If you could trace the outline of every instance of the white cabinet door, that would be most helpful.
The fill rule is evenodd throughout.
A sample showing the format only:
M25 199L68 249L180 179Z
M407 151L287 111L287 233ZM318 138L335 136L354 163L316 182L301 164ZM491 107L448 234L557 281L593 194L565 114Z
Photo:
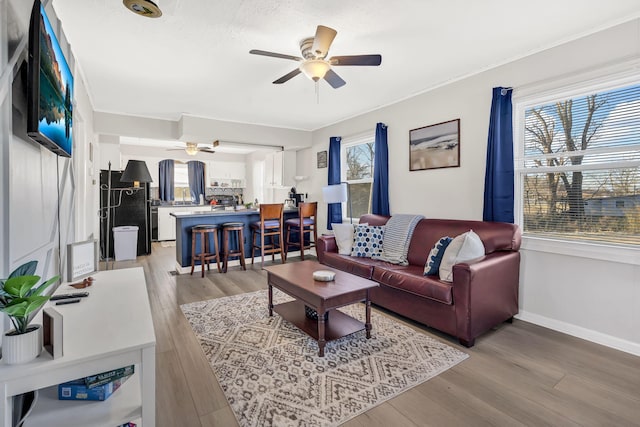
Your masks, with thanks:
M177 211L177 209L175 208L160 207L158 210L158 241L171 240L175 240L176 237L175 232L175 218L170 215L171 212Z
M273 153L273 170L272 181L274 187L279 187L283 185L283 181L284 151Z
M218 182L218 185L227 184L225 185L240 187L245 185L246 171L246 162L224 161L209 161L207 164L207 177L206 186L213 186L213 182Z
M280 151L269 154L265 160L265 180L267 188L271 188L292 187L295 183L293 178L296 173L296 155L295 151Z
M282 160L281 185L288 188L295 186L295 182L294 178L296 175L296 151L281 151L282 156Z
M274 181L273 177L274 173L274 161L272 155L267 155L265 159L264 165L264 188L272 188L274 185Z

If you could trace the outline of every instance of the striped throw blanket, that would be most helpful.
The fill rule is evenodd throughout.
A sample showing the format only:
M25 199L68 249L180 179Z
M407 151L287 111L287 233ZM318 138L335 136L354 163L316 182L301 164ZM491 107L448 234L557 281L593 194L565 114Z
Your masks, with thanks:
M407 255L410 241L417 223L425 217L421 215L399 214L392 216L385 225L385 229L383 241L383 249L381 254L376 257L381 260L400 265L408 265Z

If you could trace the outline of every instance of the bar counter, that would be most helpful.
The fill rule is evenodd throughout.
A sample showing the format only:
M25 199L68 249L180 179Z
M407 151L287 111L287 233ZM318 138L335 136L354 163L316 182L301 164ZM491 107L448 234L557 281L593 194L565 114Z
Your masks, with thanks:
M254 222L259 221L260 217L258 209L223 210L223 209L208 211L189 211L187 206L184 212L172 212L170 215L176 218L176 255L177 271L181 274L190 270L191 262L191 227L198 225L219 225L218 237L219 249L222 259L222 224L230 222L244 223L244 235L245 257L251 259L251 233L249 225ZM284 213L284 220L298 217L298 208L285 208ZM200 240L198 240L197 251L200 251ZM199 261L196 261L196 265L199 265Z

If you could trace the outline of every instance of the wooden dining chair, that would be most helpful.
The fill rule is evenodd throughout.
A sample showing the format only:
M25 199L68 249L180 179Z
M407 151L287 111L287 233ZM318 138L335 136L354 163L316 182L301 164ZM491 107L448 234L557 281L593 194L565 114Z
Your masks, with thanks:
M259 209L260 213L260 220L251 224L250 226L252 234L252 265L254 262L255 249L260 250L261 260L261 266L264 266L264 254L272 254L272 261L276 260L274 255L278 252L281 256L282 263L286 263L286 252L284 249L284 240L283 236L284 228L283 220L284 208L284 204L261 204ZM259 234L259 244L256 240Z
M285 243L285 252L288 252L289 246L296 246L300 248L300 255L302 260L304 260L304 249L310 249L316 246L317 236L316 218L317 216L317 202L310 202L308 203L300 203L298 207L298 218L288 219L285 223L286 234ZM291 234L298 234L298 241L291 241ZM305 235L308 235L308 244L305 244Z

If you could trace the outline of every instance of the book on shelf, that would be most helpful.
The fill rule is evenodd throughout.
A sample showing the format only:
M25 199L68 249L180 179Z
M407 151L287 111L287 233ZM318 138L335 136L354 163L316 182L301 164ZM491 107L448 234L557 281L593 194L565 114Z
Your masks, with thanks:
M85 385L89 388L91 388L107 384L115 380L123 377L132 375L134 372L134 365L130 365L128 366L104 372L94 375L85 377L84 380Z
M85 383L83 378L71 381L58 385L58 400L76 400L99 401L103 401L109 398L115 391L119 389L121 385L129 379L130 375L110 381L112 382L89 388Z

